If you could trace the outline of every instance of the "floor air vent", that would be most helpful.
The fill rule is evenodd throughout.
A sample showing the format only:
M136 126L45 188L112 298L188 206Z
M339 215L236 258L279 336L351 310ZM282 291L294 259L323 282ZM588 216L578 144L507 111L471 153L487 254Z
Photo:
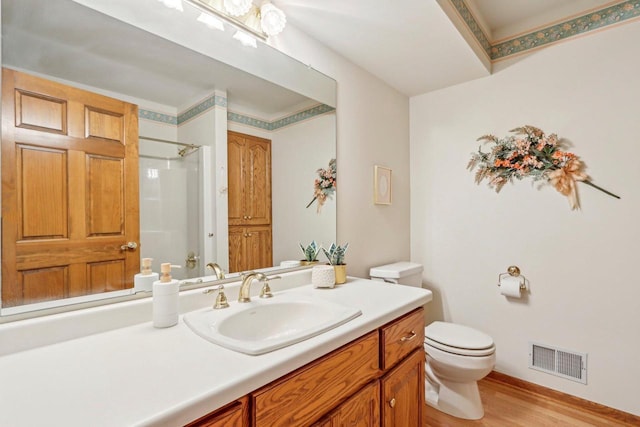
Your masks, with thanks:
M529 368L534 369L585 384L587 383L587 354L563 350L545 345L529 342Z

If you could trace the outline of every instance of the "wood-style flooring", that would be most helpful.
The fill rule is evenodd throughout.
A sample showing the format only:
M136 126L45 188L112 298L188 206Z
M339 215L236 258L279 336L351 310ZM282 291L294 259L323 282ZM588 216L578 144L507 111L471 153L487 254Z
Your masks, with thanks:
M640 426L640 417L618 411L522 381L515 380L516 384L512 384L511 378L494 372L478 383L485 412L484 418L476 421L463 420L444 414L428 406L425 407L424 427L472 427L476 426L491 427L528 427L567 426L585 427Z

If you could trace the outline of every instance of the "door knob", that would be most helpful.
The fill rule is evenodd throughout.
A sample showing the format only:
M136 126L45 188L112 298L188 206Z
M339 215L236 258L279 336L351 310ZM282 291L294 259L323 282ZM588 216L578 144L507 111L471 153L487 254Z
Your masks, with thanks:
M138 245L136 242L128 242L120 247L121 251L126 251L128 250L133 251L137 249Z

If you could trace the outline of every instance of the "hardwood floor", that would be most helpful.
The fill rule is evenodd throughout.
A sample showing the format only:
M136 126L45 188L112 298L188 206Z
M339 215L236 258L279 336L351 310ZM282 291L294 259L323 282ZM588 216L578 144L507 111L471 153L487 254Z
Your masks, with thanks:
M511 382L507 376L497 373L493 373L479 382L479 388L485 411L485 415L483 419L475 421L463 420L447 415L427 406L425 412L424 427L471 427L475 426L496 427L537 427L558 426L585 427L640 426L640 417L614 410L526 382L517 380Z

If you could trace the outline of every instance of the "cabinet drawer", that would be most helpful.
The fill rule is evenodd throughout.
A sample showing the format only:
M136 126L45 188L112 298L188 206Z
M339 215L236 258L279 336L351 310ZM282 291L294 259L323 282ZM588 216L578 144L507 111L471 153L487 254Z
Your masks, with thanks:
M355 341L257 391L252 394L255 427L296 426L307 426L320 419L327 411L346 399L379 374L379 339L378 332L374 331Z
M423 308L419 308L399 319L398 319L380 329L381 333L382 354L381 366L383 370L389 369L417 348L422 348L424 340L424 319Z
M234 402L199 419L188 424L186 427L241 427L248 426L248 413L247 398L246 396L238 401Z

